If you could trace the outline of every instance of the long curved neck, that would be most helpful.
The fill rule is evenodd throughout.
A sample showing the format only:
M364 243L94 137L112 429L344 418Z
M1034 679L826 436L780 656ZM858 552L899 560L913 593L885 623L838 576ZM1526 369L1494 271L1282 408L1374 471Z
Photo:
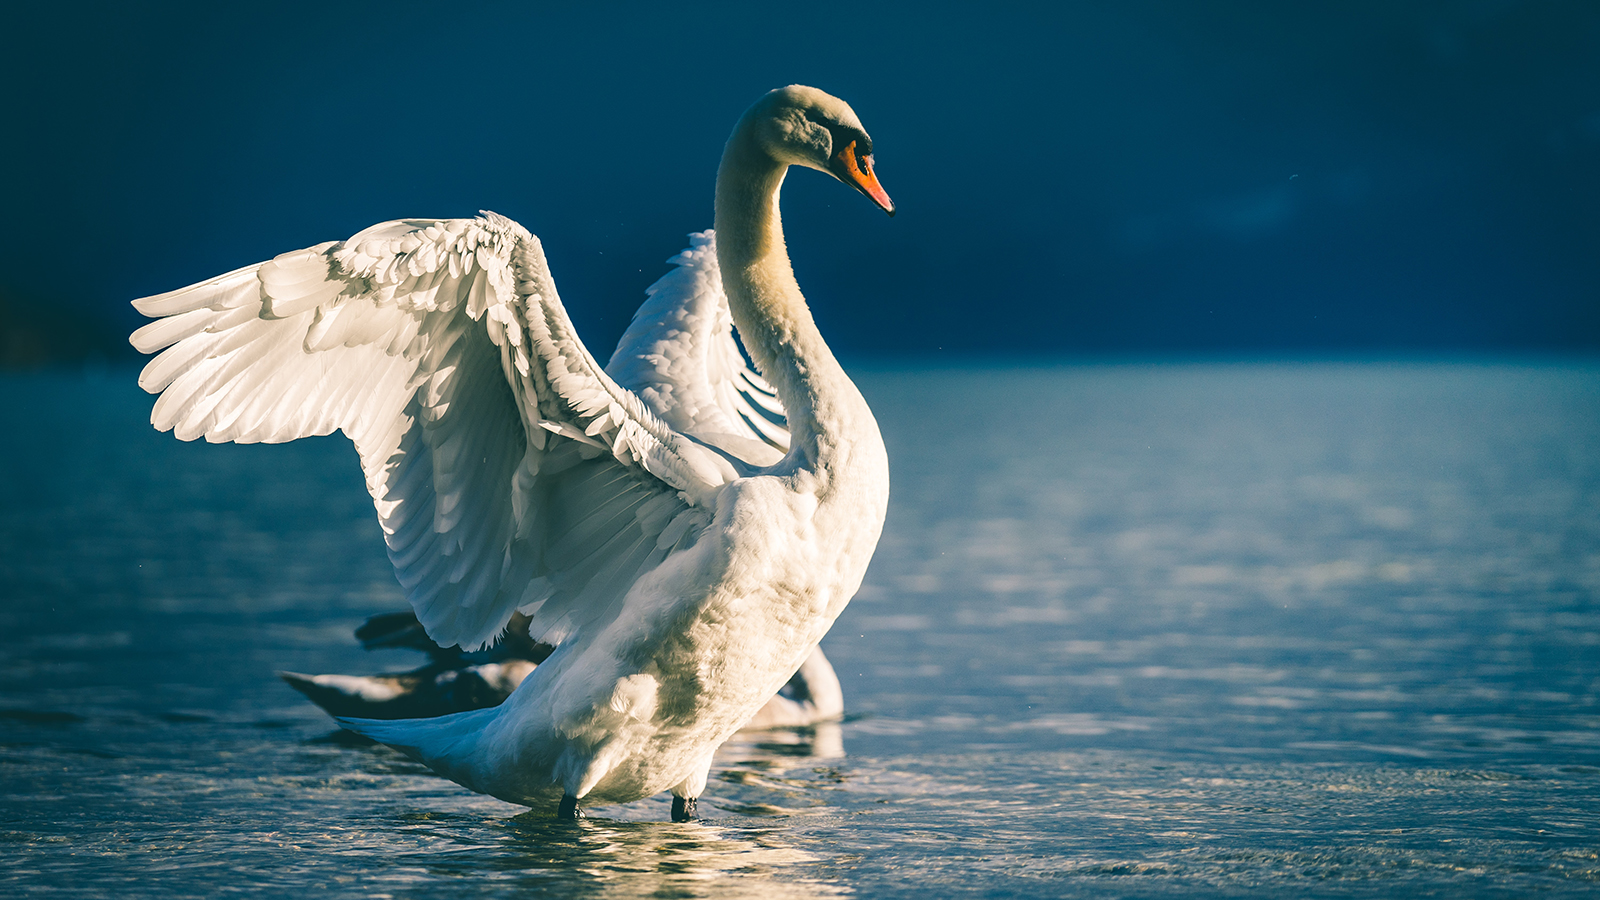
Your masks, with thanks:
M863 413L871 421L864 402L823 340L793 274L782 231L778 200L787 165L771 158L742 122L727 145L718 174L715 203L716 252L733 321L747 350L761 373L777 390L787 412L792 448L814 466L835 442L821 439L846 428Z

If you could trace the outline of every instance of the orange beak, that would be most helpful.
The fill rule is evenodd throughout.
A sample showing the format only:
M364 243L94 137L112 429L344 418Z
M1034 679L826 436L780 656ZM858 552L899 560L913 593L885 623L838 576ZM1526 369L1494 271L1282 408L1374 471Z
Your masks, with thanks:
M871 154L857 158L855 150L856 142L852 141L834 156L830 170L843 181L859 190L868 197L891 217L895 215L895 206L878 181L873 171L873 160Z

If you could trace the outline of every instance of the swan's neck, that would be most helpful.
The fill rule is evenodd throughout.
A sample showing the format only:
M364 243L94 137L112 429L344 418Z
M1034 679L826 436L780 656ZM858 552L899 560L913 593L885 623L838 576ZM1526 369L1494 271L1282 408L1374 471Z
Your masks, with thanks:
M793 274L784 239L779 211L779 194L788 166L772 158L745 128L739 128L729 142L718 173L715 209L716 252L733 321L754 363L779 394L787 412L792 452L814 467L843 440L848 444L852 428L863 418L872 423L864 401L823 340Z

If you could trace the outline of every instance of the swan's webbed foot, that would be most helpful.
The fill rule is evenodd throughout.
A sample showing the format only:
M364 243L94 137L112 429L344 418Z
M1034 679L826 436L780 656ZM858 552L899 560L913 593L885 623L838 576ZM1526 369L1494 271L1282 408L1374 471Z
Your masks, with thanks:
M672 807L671 820L675 823L680 823L692 821L697 818L696 812L697 798L687 798L674 796Z
M574 821L585 817L584 813L578 806L578 797L568 794L563 796L558 807L557 820Z

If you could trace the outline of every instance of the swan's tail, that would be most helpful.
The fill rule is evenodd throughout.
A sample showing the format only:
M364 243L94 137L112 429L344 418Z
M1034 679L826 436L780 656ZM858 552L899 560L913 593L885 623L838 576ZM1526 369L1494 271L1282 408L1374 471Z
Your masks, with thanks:
M473 775L473 762L480 758L477 751L485 729L500 714L500 706L428 718L387 720L343 717L334 717L343 728L393 747L450 779L476 790Z

